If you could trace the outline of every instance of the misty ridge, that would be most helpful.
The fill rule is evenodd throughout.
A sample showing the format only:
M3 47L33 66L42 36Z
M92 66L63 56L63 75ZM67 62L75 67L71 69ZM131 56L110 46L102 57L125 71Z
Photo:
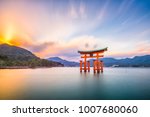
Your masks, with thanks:
M104 66L107 67L150 67L150 55L145 55L143 56L136 56L132 58L119 59L111 58L105 58L105 57L101 59L104 63ZM50 57L52 58L48 58L48 60L61 63L65 65L63 66L70 67L78 67L79 65L79 63L78 62L70 61L65 60L58 57ZM93 66L93 60L95 59L89 59L91 67Z

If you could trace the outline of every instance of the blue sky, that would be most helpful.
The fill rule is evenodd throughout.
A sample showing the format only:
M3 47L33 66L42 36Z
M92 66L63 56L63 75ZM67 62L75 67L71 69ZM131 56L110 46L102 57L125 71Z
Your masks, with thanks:
M108 52L105 53L105 56L110 57L124 58L125 57L132 57L137 55L141 55L150 54L150 0L31 0L9 1L2 0L4 1L0 1L0 17L1 21L0 26L0 43L6 42L26 48L33 52L37 55L44 58L54 56L59 56L68 59L72 60L76 60L80 57L76 50L87 50L100 48L104 47L108 47Z

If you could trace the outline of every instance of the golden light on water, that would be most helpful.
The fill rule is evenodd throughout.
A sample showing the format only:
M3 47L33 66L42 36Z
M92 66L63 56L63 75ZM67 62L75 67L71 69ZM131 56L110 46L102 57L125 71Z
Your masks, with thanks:
M21 90L22 90L21 88L23 87L25 83L24 80L24 76L25 78L24 74L18 74L19 71L22 71L20 70L12 70L6 69L8 70L1 70L0 73L0 99L7 99L10 95L10 97L14 97L15 99L16 95L16 92L21 93L20 89ZM12 72L13 74L14 77L12 77ZM23 82L20 82L21 81Z

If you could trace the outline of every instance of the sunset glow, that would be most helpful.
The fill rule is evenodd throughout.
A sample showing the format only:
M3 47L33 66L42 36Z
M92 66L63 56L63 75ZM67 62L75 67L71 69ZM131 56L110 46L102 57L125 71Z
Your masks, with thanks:
M76 50L82 49L83 50L87 50L99 48L108 47L108 52L106 52L106 57L119 57L117 58L132 57L138 55L150 54L150 4L149 0L142 1L140 0L129 0L131 1L123 0L59 0L51 0L31 1L21 0L19 1L0 1L0 44L5 43L22 47L27 49L31 51L35 54L40 57L45 58L53 56L57 56L68 59L73 60L80 57Z

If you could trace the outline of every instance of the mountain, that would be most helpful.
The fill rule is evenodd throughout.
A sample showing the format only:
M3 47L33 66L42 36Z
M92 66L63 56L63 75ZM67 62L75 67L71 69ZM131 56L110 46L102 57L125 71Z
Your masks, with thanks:
M69 61L62 59L58 57L53 57L46 59L48 60L61 63L62 64L67 67L74 67L79 66L79 63L77 62Z
M11 59L15 60L13 59L20 60L27 60L34 59L38 59L38 57L37 57L29 51L25 49L19 47L13 46L11 46L7 44L1 44L0 47L0 56L7 56L7 58Z
M1 44L0 47L0 68L5 68L17 66L22 67L20 66L25 67L25 66L28 67L50 67L59 66L63 66L63 64L57 62L49 61L45 59L41 59L38 57L34 55L34 54L27 50L16 46L12 46L7 44Z
M111 66L126 67L150 67L150 55L147 55L143 56L136 56L132 58L119 59L109 58L104 58L102 59L105 65L105 66L110 67Z
M113 58L102 58L101 60L103 61L105 66L108 67L115 65L118 63L118 60ZM91 59L89 60L90 62L90 66L93 66L93 60L94 60L96 59Z
M147 55L143 56L136 56L132 58L119 59L111 58L104 58L100 59L105 63L103 64L107 67L150 67L150 55ZM73 66L71 67L75 66L79 66L79 63L77 62L70 61L64 60L58 57L54 57L47 59L49 60L62 63L63 64L65 65L63 66ZM95 59L90 59L89 62L90 60L90 65L93 66L93 60Z

